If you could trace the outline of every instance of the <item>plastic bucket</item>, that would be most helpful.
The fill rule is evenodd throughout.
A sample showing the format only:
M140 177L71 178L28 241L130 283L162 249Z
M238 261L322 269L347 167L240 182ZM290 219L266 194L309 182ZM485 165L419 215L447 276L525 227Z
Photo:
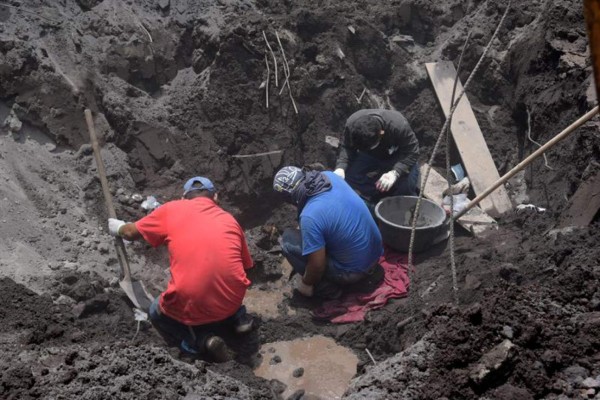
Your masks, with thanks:
M414 196L395 196L382 199L375 207L375 212L384 243L398 251L408 252L410 242L412 218L418 197ZM430 200L422 198L413 247L414 252L423 251L448 237L448 225L445 223L447 216L442 207Z

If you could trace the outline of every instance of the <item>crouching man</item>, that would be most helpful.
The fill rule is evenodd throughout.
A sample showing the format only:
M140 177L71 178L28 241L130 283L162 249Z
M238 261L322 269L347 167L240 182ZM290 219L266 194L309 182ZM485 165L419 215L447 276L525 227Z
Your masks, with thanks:
M253 321L242 304L249 282L245 270L253 266L243 231L233 216L223 210L216 203L218 196L212 181L203 177L195 177L185 183L182 199L166 203L135 223L129 223L116 219L109 219L109 232L130 241L142 238L154 247L166 244L169 252L171 277L166 290L152 302L149 313L150 320L163 336L180 344L182 351L193 354L207 353L219 362L230 360L233 355L222 338L211 333L216 325L230 324L239 334L251 331Z
M290 229L285 230L281 239L283 253L299 276L295 283L296 289L302 294L309 297L313 295L324 298L337 298L341 293L341 286L355 283L367 277L375 266L383 252L382 237L366 205L344 180L332 172L305 171L293 166L286 166L276 173L273 184L274 190L283 194L286 200L297 206L300 230Z

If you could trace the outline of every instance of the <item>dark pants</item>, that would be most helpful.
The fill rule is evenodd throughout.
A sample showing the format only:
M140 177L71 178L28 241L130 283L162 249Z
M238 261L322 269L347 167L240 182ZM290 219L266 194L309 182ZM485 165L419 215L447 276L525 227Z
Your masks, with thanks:
M213 330L224 325L234 326L242 316L246 315L246 309L243 304L235 314L229 317L224 320L204 325L190 326L184 324L165 315L160 311L159 302L159 297L156 297L150 307L149 312L149 319L155 327L167 341L175 344L179 344L186 352L191 350L201 353L205 351L205 343L207 339L213 335Z
M375 184L383 174L392 170L395 163L394 161L383 161L362 152L358 152L356 156L349 165L345 173L345 180L363 199L371 203L375 204L384 197L404 195L411 196L418 196L419 169L417 163L412 167L408 175L402 174L388 192L382 193L376 189Z
M308 256L302 256L302 240L300 231L296 229L286 229L283 233L281 239L282 252L288 261L292 266L295 272L301 275L304 275L308 261ZM327 266L322 280L339 285L347 285L355 283L367 277L368 272L351 272L345 271L332 259L328 257L327 262ZM320 281L315 287L315 291L319 292L319 286L324 286Z

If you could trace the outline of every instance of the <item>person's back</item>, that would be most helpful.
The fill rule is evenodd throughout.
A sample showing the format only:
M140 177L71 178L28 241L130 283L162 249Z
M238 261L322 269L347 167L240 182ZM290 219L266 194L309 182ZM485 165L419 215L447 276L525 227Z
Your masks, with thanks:
M219 207L212 199L204 197L169 202L158 208L151 214L136 223L138 229L149 243L154 246L166 243L169 250L171 266L171 277L168 287L162 296L160 306L165 314L183 323L191 325L200 325L222 320L234 314L242 303L246 290L250 283L246 276L244 269L252 266L252 261L249 254L242 229L232 216Z
M330 190L309 198L300 216L301 229L308 232L303 235L303 253L307 254L320 248L325 244L328 256L335 262L338 267L350 272L363 272L370 268L379 259L383 248L381 234L366 205L345 181L332 172L323 172L331 182L332 186Z

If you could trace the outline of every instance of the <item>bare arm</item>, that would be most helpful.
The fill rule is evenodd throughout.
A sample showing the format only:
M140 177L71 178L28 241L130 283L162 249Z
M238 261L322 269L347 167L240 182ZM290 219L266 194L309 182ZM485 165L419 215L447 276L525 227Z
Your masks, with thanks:
M304 275L303 282L307 285L313 286L320 281L325 272L327 264L326 251L324 247L308 255L308 261Z
M118 232L121 237L126 240L131 241L137 240L142 238L141 234L134 223L127 223L121 227Z

